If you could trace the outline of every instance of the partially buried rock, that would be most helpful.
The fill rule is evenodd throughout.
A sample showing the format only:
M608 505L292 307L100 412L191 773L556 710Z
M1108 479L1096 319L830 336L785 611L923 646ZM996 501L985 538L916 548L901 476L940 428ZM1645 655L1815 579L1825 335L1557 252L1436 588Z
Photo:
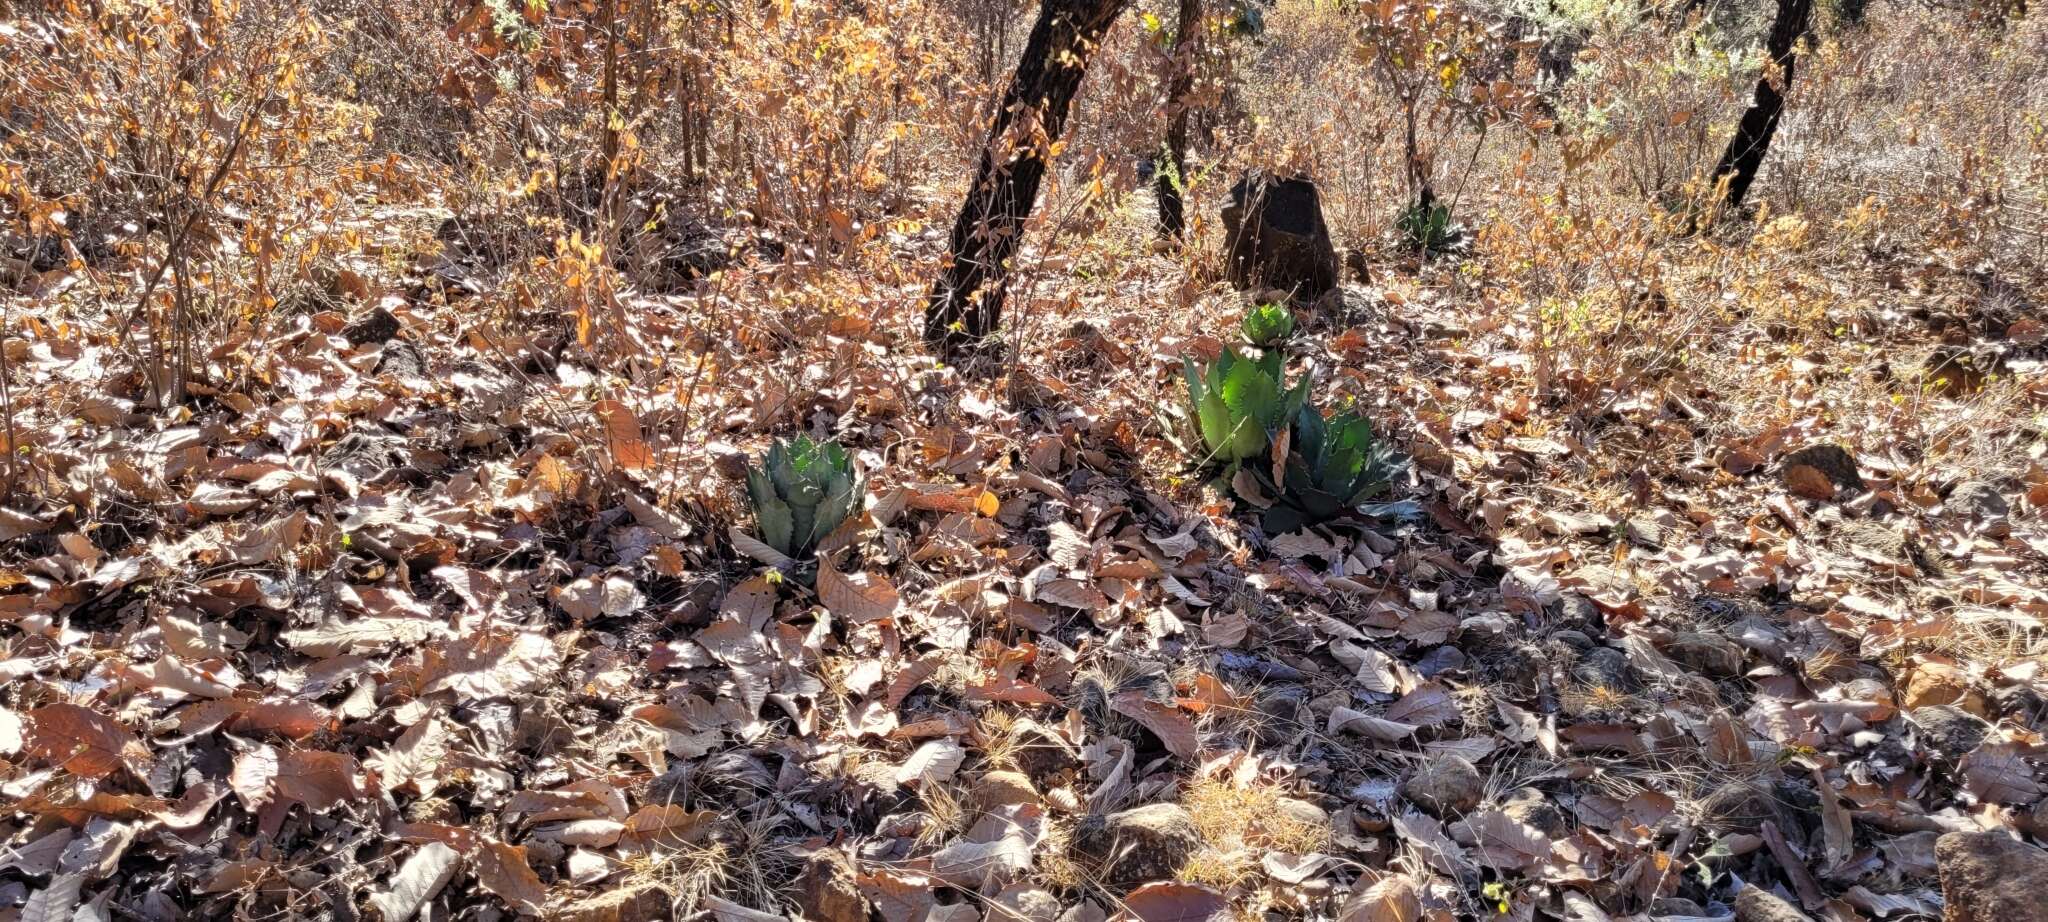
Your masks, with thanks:
M1944 922L2048 922L2048 901L2041 896L2048 891L2048 853L2002 832L1951 832L1938 838L1935 851L1946 909Z
M1176 804L1152 804L1108 815L1094 815L1084 818L1073 835L1074 850L1095 862L1104 881L1122 886L1171 877L1204 846L1201 834L1191 814Z
M971 791L969 805L979 810L986 811L1012 805L1038 802L1039 795L1030 778L1021 772L994 771L986 774L976 781Z
M1838 491L1858 492L1866 488L1853 455L1845 448L1832 444L1816 444L1791 452L1782 459L1781 476L1790 490L1800 495L1819 500L1833 499Z
M1475 807L1483 795L1484 779L1470 761L1458 756L1441 756L1426 760L1401 786L1402 795L1427 812L1440 817L1467 812Z
M1954 706L1945 704L1920 707L1910 712L1909 716L1923 744L1951 762L1980 746L1991 726L1978 717Z
M1562 812L1537 790L1532 788L1523 788L1502 805L1502 811L1508 816L1553 838L1561 838L1569 834L1569 827Z
M1673 635L1664 652L1679 663L1698 672L1715 677L1732 677L1742 674L1744 662L1743 648L1724 635L1704 632L1682 632Z
M1952 490L1945 501L1946 508L1957 514L1983 520L1993 519L2005 516L2009 513L2011 507L1996 483L1986 480L1971 480L1959 485Z
M1773 822L1781 828L1796 828L1782 796L1770 782L1760 779L1731 781L1710 792L1700 803L1699 810L1706 827L1715 831L1745 831L1752 834L1766 822Z
M673 899L669 891L652 881L640 880L569 904L558 910L552 917L563 922L654 922L673 918Z
M1029 778L1042 779L1071 769L1078 765L1078 755L1072 745L1050 730L1031 720L1025 719L1017 722L1014 728L1014 762Z
M815 922L866 922L869 917L869 906L857 883L857 875L851 862L843 852L827 848L812 855L798 881L797 902L805 919Z
M1746 886L1737 897L1735 907L1735 922L1813 922L1810 917L1787 901L1757 886Z
M1572 670L1573 677L1586 685L1617 691L1626 692L1635 690L1639 685L1623 651L1611 647L1599 646L1585 652Z
M1917 665L1909 678L1902 701L1906 708L1915 710L1934 705L1953 705L1969 713L1981 715L1986 713L1985 701L1974 688L1967 674L1957 667L1943 663L1930 662Z
M369 344L382 344L394 338L400 330L400 323L397 317L385 307L379 306L347 325L341 332L351 345L359 347Z

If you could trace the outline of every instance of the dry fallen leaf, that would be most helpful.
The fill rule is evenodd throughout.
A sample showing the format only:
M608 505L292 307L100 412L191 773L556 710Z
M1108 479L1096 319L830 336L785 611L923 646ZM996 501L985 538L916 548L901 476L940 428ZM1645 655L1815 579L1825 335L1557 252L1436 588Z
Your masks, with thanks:
M1415 882L1407 876L1397 875L1378 879L1366 886L1364 877L1353 889L1338 918L1338 922L1418 922L1422 917L1423 909Z
M1122 911L1113 918L1122 922L1225 922L1232 918L1229 901L1220 893L1207 887L1179 882L1159 881L1140 886L1124 897Z
M372 907L378 910L385 922L407 922L417 916L427 905L454 877L460 866L461 856L456 850L442 843L434 842L421 846L392 876L387 890L371 895L368 900Z
M139 774L145 771L152 760L146 747L132 733L109 717L81 706L62 702L46 705L28 714L27 752L31 757L56 765L73 774L88 779L100 779L125 767Z
M886 579L871 573L842 574L828 563L821 562L816 582L820 602L836 616L851 624L864 624L894 618L901 603L897 591Z
M952 778L966 758L966 751L960 744L950 739L928 741L916 749L897 769L895 774L898 784L927 786L944 782Z
M1114 694L1110 699L1111 709L1136 721L1154 734L1169 752L1180 758L1191 761L1198 759L1200 754L1200 739L1191 719L1176 708L1150 699L1142 690L1131 690Z

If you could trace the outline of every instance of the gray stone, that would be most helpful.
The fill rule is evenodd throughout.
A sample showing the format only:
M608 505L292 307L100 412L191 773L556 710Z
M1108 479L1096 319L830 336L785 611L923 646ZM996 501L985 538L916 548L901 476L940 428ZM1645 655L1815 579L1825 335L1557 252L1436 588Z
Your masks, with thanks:
M1954 706L1945 704L1921 707L1910 711L1908 716L1919 732L1918 736L1924 745L1950 761L1958 760L1981 744L1991 726L1979 717Z
M1810 917L1792 904L1768 891L1756 886L1747 886L1738 894L1735 904L1735 922L1814 922Z
M1942 835L1936 845L1937 862L1946 908L1944 922L2048 922L2048 901L2041 896L2048 891L2048 853L2002 832L1984 831L1980 832L1954 832Z
M1725 635L1706 632L1681 632L1672 636L1664 651L1672 659L1685 666L1705 675L1722 678L1738 676L1742 673L1745 659L1743 648Z
M1468 812L1478 804L1484 792L1484 779L1470 761L1458 756L1441 756L1426 760L1401 786L1401 794L1426 812L1441 817Z
M1532 788L1523 788L1502 805L1502 811L1512 818L1536 829L1553 838L1561 838L1569 833L1569 827L1563 813L1537 790Z
M1584 684L1626 692L1635 690L1638 686L1632 667L1628 664L1626 654L1615 648L1602 646L1585 652L1572 670L1573 677Z
M1143 806L1108 815L1092 815L1083 819L1074 832L1073 845L1078 853L1095 861L1104 880L1115 885L1124 886L1171 877L1204 846L1202 835L1192 816L1181 806L1161 803Z
M2002 517L2010 513L2010 505L1996 483L1986 480L1971 480L1963 483L1954 488L1945 501L1947 507L1958 514L1984 520Z

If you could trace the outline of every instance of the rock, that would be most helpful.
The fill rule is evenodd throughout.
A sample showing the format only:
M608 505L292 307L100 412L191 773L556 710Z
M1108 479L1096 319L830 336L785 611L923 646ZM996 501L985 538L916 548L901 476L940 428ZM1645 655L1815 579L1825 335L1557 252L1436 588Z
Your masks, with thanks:
M1020 772L1002 771L993 771L985 774L977 780L969 795L968 805L978 810L986 811L1009 805L1039 802L1039 794L1029 777Z
M1062 911L1062 902L1046 890L1024 884L1014 884L1001 892L992 900L986 918L995 922L1057 922Z
M346 326L341 332L351 345L359 347L369 344L382 344L396 337L400 329L400 321L389 309L379 306Z
M1743 831L1753 833L1765 822L1773 822L1782 829L1797 829L1778 791L1768 782L1761 780L1732 781L1715 789L1700 802L1699 811L1706 827L1718 831Z
M1853 455L1842 446L1831 444L1816 444L1799 449L1784 456L1781 467L1781 476L1793 492L1816 499L1831 499L1835 490L1858 492L1866 489ZM1810 480L1810 475L1794 470L1801 467L1816 470L1834 488L1825 495L1813 495L1820 482Z
M1760 887L1751 885L1744 888L1738 895L1735 902L1735 922L1814 922L1811 918L1791 903Z
M1743 648L1724 635L1704 632L1682 632L1673 635L1663 651L1679 663L1698 672L1715 677L1733 677L1742 674L1745 658Z
M2041 895L2048 892L2048 853L2002 832L1954 832L1942 835L1936 842L1937 863L1946 909L1943 922L2048 922L2048 902Z
M1710 915L1705 908L1693 900L1680 897L1661 897L1653 901L1651 909L1653 918L1663 916L1705 916Z
M1458 756L1444 756L1426 760L1401 786L1402 795L1427 812L1440 817L1467 812L1478 804L1484 792L1484 779L1470 761Z
M1636 515L1626 520L1623 525L1624 534L1630 542L1654 550L1662 549L1671 536L1670 530L1661 522L1649 515Z
M1942 663L1930 662L1919 664L1911 673L1901 704L1911 711L1935 705L1954 705L1967 712L1981 716L1987 712L1984 700L1974 689L1966 673L1954 666Z
M1263 693L1253 705L1259 716L1254 725L1254 732L1260 742L1269 747L1284 746L1300 737L1308 723L1303 714L1303 700L1307 693L1299 687L1282 687Z
M1042 779L1071 770L1079 764L1078 752L1066 740L1034 721L1021 718L1014 727L1015 743L1013 761L1022 772L1033 779Z
M857 872L846 854L834 849L825 849L812 854L796 883L796 901L804 918L813 922L866 922L869 918L869 905L857 882Z
M1790 637L1780 628L1761 616L1750 615L1741 618L1726 628L1726 633L1740 645L1768 659L1781 660L1786 657L1786 651L1791 642Z
M1567 628L1553 631L1548 638L1551 642L1561 645L1569 649L1576 655L1592 650L1595 646L1592 640L1582 631Z
M1124 886L1171 877L1204 846L1202 835L1192 816L1180 805L1163 803L1143 806L1108 815L1094 815L1084 818L1077 827L1072 841L1076 852L1095 861L1106 883Z
M1338 270L1336 254L1322 212L1318 188L1306 178L1279 178L1260 172L1250 172L1230 189L1230 203L1222 209L1228 277L1240 289L1276 288L1288 291L1301 303L1313 303L1337 286Z
M1569 827L1563 813L1538 791L1532 788L1523 788L1501 806L1502 811L1515 820L1539 830L1552 838L1561 838L1569 834Z
M1586 651L1572 670L1573 677L1583 683L1616 691L1627 692L1635 690L1638 685L1625 653L1615 648L1602 646Z
M1960 397L1972 394L1985 388L1993 378L2006 372L2003 356L1999 353L1983 351L1955 344L1937 344L1923 363L1923 384L1951 397Z
M567 905L550 917L563 922L650 922L675 918L672 894L654 881L641 879Z
M1989 702L1993 713L2002 718L2014 720L2023 726L2034 727L2048 707L2048 699L2029 685L2012 684L1993 689Z
M423 377L426 370L426 359L423 352L416 346L404 340L392 340L386 343L378 360L372 368L372 375L388 375L402 379Z
M1986 520L2003 517L2010 513L2010 505L1996 483L1986 480L1973 480L1962 483L1953 489L1945 501L1946 508L1958 514L1981 520Z
M1910 711L1909 718L1918 730L1921 742L1950 761L1957 760L1980 745L1991 727L1985 721L1959 708L1946 704L1921 707Z

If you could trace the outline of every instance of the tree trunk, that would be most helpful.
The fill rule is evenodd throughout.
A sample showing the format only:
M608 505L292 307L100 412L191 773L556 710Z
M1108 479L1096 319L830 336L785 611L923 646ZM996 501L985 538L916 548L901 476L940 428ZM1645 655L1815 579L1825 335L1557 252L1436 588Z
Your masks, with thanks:
M999 327L1009 260L1016 250L1025 224L1034 206L1052 145L1061 135L1090 57L1128 0L1041 0L1038 16L981 153L976 178L965 199L951 235L948 261L928 298L925 339L951 347L985 337Z
M1177 238L1183 235L1185 227L1183 192L1187 183L1186 162L1192 89L1198 65L1202 27L1202 0L1179 0L1175 43L1171 56L1167 95L1169 123L1165 139L1165 159L1156 172L1155 183L1161 233Z
M1730 143L1715 170L1715 182L1727 180L1726 203L1731 209L1740 207L1760 168L1779 123L1786 93L1794 78L1796 42L1808 31L1813 0L1777 0L1777 11L1767 43L1769 62L1757 85L1752 104L1745 112Z

